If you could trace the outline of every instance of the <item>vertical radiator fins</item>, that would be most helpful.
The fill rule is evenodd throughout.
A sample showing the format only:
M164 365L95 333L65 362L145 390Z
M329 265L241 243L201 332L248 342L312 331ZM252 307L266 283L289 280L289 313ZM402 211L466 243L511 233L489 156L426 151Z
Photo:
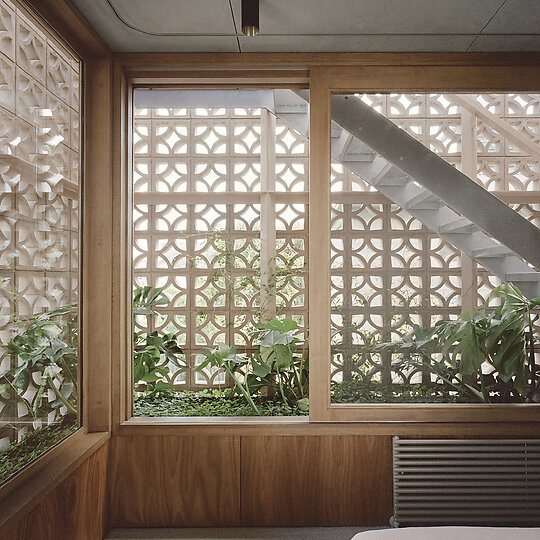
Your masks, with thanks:
M391 522L395 526L449 525L520 526L540 526L540 440L413 440L394 437L393 444L394 512Z

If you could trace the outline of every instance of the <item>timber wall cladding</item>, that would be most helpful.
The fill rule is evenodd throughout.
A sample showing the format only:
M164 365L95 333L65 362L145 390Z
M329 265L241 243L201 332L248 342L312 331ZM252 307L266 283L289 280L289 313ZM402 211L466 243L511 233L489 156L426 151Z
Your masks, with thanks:
M113 438L110 469L111 527L251 526L386 525L392 512L391 436L159 436L121 436Z
M7 532L6 536L2 536L3 540L101 540L104 536L108 529L107 509L106 505L107 481L108 443L100 448L66 479L62 482L14 525Z
M110 505L112 527L232 526L239 524L240 494L240 438L227 436L209 437L155 436L145 437L113 437L109 477L111 498Z
M392 462L390 437L355 436L266 436L266 437L242 437L242 525L322 526L355 525L386 525L392 512Z

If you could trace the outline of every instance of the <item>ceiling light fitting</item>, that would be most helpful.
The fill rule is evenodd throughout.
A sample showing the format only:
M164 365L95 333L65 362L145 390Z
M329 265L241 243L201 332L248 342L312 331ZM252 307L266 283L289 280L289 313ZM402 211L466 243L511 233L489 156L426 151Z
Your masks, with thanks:
M259 34L259 0L242 0L242 32L247 36L255 36Z

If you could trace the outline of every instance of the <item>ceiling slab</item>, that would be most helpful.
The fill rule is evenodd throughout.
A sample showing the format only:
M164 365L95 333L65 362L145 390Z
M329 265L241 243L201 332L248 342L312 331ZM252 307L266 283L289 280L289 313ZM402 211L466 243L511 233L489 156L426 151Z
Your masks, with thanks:
M412 34L418 33L453 34L478 34L500 6L502 0L285 0L260 0L260 21L261 33L300 34L327 34L331 33L352 34L387 34L391 33ZM241 1L234 2L235 18L239 19Z
M507 0L486 27L484 33L529 34L540 34L540 0Z
M237 34L241 25L241 0L71 0L114 52L391 52L540 51L540 0L260 0L260 36L249 38Z
M111 49L115 52L239 52L237 38L233 36L156 36L133 30L121 22L116 16L106 0L72 0ZM231 32L231 24L221 31ZM205 32L203 25L196 25L201 31ZM195 32L195 27L190 30ZM228 4L229 0L223 0Z
M120 18L132 27L149 34L203 33L212 34L221 33L234 34L236 31L229 1L225 0L159 0L107 0Z

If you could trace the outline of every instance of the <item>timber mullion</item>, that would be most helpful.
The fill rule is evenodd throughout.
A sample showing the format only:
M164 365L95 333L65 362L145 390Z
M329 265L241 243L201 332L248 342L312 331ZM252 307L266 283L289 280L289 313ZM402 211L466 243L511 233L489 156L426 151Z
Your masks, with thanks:
M330 94L324 70L315 68L310 71L310 129L309 152L309 229L311 237L309 244L309 277L311 282L318 284L309 288L310 392L310 420L321 421L328 419L328 408L330 404L330 373L329 364L331 356L330 345L331 341L330 326L330 172L330 119L331 113Z
M85 179L84 184L82 245L83 259L82 308L83 334L82 338L83 370L83 425L89 431L110 431L111 419L110 401L111 397L112 317L112 269L111 258L113 251L112 235L113 223L112 190L112 62L109 58L89 61L86 66L86 124Z
M112 294L113 302L112 348L113 352L111 377L112 391L112 431L116 432L121 422L132 416L131 370L132 336L132 258L133 245L131 235L132 212L131 195L131 160L132 156L130 144L132 132L133 115L129 87L120 64L115 60L113 68L114 99L113 104L114 115L113 120L113 160L114 166L113 173L115 180L112 184L112 205L116 210L113 215L113 258L112 262L113 272Z

